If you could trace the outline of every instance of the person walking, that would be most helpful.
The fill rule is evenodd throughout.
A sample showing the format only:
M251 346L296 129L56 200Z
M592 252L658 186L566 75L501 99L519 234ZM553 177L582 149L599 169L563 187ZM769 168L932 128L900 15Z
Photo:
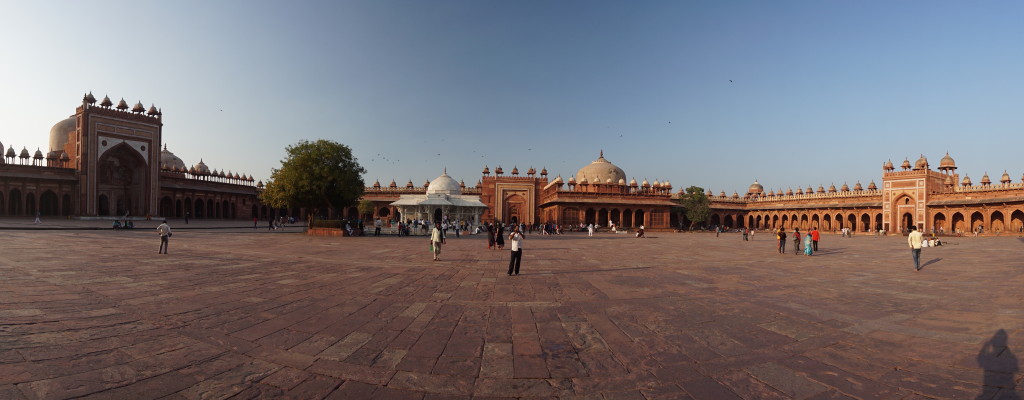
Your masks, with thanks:
M41 213L37 211L35 217L34 224L41 224Z
M185 223L188 224L189 219L190 215L190 212L186 211L184 217Z
M778 250L780 254L785 254L785 248L786 240L787 236L785 231L782 227L777 230Z
M813 251L818 251L818 243L820 239L820 233L816 226L810 233L813 246Z
M594 235L594 225L592 224L588 224L587 226L588 236L592 236L591 237Z
M166 220L163 220L161 225L157 226L157 232L160 237L160 246L157 254L166 254L169 246L169 237L172 235L171 230Z
M522 242L524 237L520 231L518 225L513 225L511 234L509 235L509 239L511 242L511 256L508 271L509 276L515 275L518 276L520 272L520 267L522 256Z
M911 249L915 267L915 271L920 271L921 268L920 263L920 256L922 247L923 235L921 232L916 230L916 226L909 226L910 233L908 235L908 244Z
M435 222L432 230L430 239L431 249L433 256L433 261L439 261L439 256L441 252L441 246L444 240L443 233L440 227L440 224Z
M812 235L809 233L805 235L803 242L804 250L804 254L805 256L809 256L813 255L813 252Z
M253 220L254 222L254 230L258 229L258 218L256 217L255 216Z
M794 228L793 238L794 244L794 253L795 255L799 255L800 251L801 237L800 233L799 228Z
M749 229L745 228L744 229L742 233L742 237L743 241L748 241Z
M496 246L499 250L503 249L505 244L504 235L504 225L499 222L496 228L495 239Z
M489 223L487 225L488 245L488 249L494 249L496 243L495 238L495 228L493 224Z
M754 240L754 236L756 231L756 228L751 228L749 234L749 240L752 241Z

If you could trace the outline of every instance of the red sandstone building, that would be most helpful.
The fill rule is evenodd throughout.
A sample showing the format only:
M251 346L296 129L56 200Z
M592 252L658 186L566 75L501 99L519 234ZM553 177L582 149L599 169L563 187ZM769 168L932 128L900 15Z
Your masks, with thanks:
M153 105L147 110L140 102L130 108L123 99L115 106L108 96L98 103L90 93L84 96L74 115L55 124L50 132L49 149L45 156L39 148L31 156L26 146L19 153L10 144L0 163L0 215L17 216L34 216L37 212L44 216L66 216L95 217L131 215L137 217L183 217L188 215L194 218L268 218L277 212L259 204L257 191L263 182L254 184L252 177L209 168L202 160L189 168L162 144L163 113Z

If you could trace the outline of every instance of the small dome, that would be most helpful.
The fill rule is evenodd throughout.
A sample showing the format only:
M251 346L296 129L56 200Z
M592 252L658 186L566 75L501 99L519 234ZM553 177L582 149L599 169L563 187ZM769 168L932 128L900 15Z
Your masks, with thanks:
M859 181L855 184L854 189L854 191L861 191L864 189Z
M984 185L990 184L991 182L991 181L987 173L988 172L986 172L981 180L981 183Z
M541 173L540 171L541 176L546 176L548 175L548 171L546 170L546 166L545 168L542 168Z
M407 183L405 187L407 188L405 189L413 189L415 187L413 183L410 178L410 180Z
M532 176L536 174L536 171L532 166L527 170L527 174L530 176Z
M630 180L629 185L629 186L633 187L637 187L638 185L638 184L634 177L633 179Z
M44 155L43 154L39 148L38 147L33 156L34 159L40 160L44 159Z
M264 186L263 182L262 181L261 179L257 184L257 188L263 188Z
M721 191L720 192L719 197L724 198L726 197L726 193L723 191L725 190Z
M427 194L437 194L460 195L462 187L459 182L456 181L445 172L442 175L425 185L427 188Z
M209 175L211 172L210 168L204 163L201 158L199 163L195 164L193 167L196 171L192 173L194 174L199 175Z
M67 152L62 152L60 156L60 160L63 161L69 161L70 159L70 158ZM0 149L2 149L2 146L0 146Z
M872 180L873 181L869 182L868 190L877 190L877 187L874 181Z
M1011 179L1008 173L1007 173L1005 169L1003 175L1002 173L1001 183L1007 184L1011 182Z
M585 176L581 176L581 178L579 182L580 185L586 185L589 183L586 177Z
M165 144L163 149L160 154L160 164L166 164L172 169L176 170L181 168L185 166L185 164L182 160L167 149L167 145Z
M127 110L129 107L124 99L122 98L119 102L116 108L120 110Z
M568 179L568 184L574 185L575 183L576 185L576 181L574 177L575 176L570 176L569 181Z
M790 196L794 194L794 193L790 186L788 189L787 187L786 195L789 196Z
M158 115L159 112L158 111L155 107L156 106L151 104L151 107L148 109L147 114L153 116Z
M55 151L52 150L47 153L46 154L46 159L49 160L56 160L59 158L59 154Z
M831 184L828 190L829 193L835 193L837 191L835 185L833 184Z
M929 165L927 159L922 154L921 157L915 162L914 167L915 170L925 170L929 169Z
M502 175L504 171L503 170L501 166L497 166L494 172L495 172L496 175Z
M894 169L895 168L891 160L889 160L883 164L883 170L886 171L890 171Z
M625 186L626 184L625 180L622 178L620 178L618 182L619 185L621 186Z
M660 187L660 183L657 179L653 182L652 187Z
M105 95L104 99L101 101L100 106L108 108L112 106L113 104L109 97Z
M142 113L146 111L144 106L142 105L141 101L138 101L133 107L131 111L135 113Z
M662 187L667 189L671 189L672 187L671 182L667 180L662 183Z
M488 166L485 165L485 166L482 172L483 175L488 175L490 174L490 170L489 170Z
M768 193L768 196L775 196L775 194L774 190L770 190Z
M802 188L798 186L798 188L796 192L797 195L802 195L804 193Z
M646 188L650 187L650 185L649 181L646 178L642 181L641 186L642 187ZM709 192L710 194L710 191Z
M461 189L465 189L466 186L465 185L464 180L460 179L459 184L459 185Z
M519 171L517 167L518 166L514 166L514 167L511 173L512 175L517 176L519 175Z
M965 176L961 182L961 185L966 186L971 186L972 184L972 182L968 175L967 177L965 174Z
M905 170L911 169L911 164L909 161L909 159L905 159L901 165L901 168Z
M733 194L732 194L731 198L736 199L740 198L739 197L738 193L735 190Z
M625 178L625 174L623 170L611 163L603 157L603 151L601 151L598 159L580 169L575 175L586 176L596 180L598 182L605 180L610 179L614 182Z
M953 159L947 152L946 154L940 161L939 169L956 169L955 161Z
M475 187L477 188L481 188L482 186L482 180L477 179L479 180L478 181Z
M10 157L12 158L17 156L17 154L13 148L13 146L10 146L7 151L6 153L6 157Z
M30 158L30 155L27 149L28 148L23 147L23 150L20 152L19 157L20 158L26 158L24 159Z
M824 186L819 185L817 192L818 193L824 193L825 191L823 187ZM832 188L834 192L834 185Z
M390 188L397 188L397 184L395 180L394 179L390 182L389 187Z
M430 183L429 181L425 181L423 185L423 188L429 188Z
M197 175L195 166L193 166L188 169L188 173L192 175Z
M813 188L810 186L809 185L805 191L806 194L813 194L814 192Z
M849 192L850 190L849 186L844 182L844 183L840 189L840 191L845 192Z
M748 190L748 194L760 193L764 193L763 187L755 178L755 181L749 186Z
M96 99L90 91L88 94L87 94L83 97L83 101L90 104L94 104L96 101Z

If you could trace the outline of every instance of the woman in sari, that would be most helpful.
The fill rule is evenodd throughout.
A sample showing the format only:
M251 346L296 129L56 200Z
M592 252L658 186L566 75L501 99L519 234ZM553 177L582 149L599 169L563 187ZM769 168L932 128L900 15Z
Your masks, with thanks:
M494 225L489 223L487 225L488 245L488 249L493 249L495 245L495 232Z
M811 256L813 253L813 238L811 234L805 234L803 240L804 252L805 256Z
M499 250L503 249L505 241L504 240L504 228L502 224L498 222L496 229L495 239L496 245Z

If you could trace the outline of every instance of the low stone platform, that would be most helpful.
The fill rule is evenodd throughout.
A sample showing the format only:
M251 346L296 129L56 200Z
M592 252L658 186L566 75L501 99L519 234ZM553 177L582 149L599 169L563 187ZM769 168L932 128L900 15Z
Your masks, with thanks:
M131 231L0 230L0 398L211 399L235 398L370 399L564 398L569 399L828 399L1019 398L1022 376L1016 354L1024 353L1024 240L1014 237L949 239L946 246L923 250L924 270L915 273L904 238L863 236L848 239L826 234L816 256L779 255L767 232L746 243L737 234L653 233L646 239L614 234L527 235L521 276L506 276L508 251L488 250L483 236L450 238L438 262L431 261L427 240L420 237L317 237L258 229L176 229L168 255L157 255L158 238L150 226Z

